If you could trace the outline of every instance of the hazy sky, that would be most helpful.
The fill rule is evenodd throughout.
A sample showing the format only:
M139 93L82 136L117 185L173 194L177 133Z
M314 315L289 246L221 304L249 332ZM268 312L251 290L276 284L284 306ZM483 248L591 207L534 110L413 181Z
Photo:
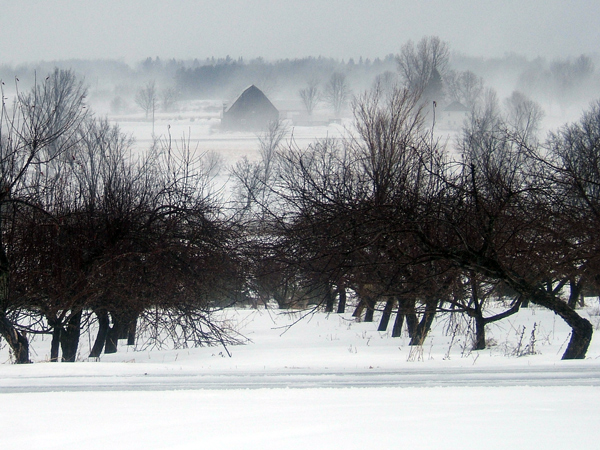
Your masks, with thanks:
M397 52L408 39L418 40L425 35L437 35L450 43L451 49L470 55L501 56L508 52L516 52L529 57L542 56L549 58L586 53L591 54L600 52L600 2L595 0L362 0L25 0L0 0L0 63L16 64L41 60L107 58L135 62L149 56L180 59L231 56L249 58L260 56L270 59L310 56L355 57L380 57Z

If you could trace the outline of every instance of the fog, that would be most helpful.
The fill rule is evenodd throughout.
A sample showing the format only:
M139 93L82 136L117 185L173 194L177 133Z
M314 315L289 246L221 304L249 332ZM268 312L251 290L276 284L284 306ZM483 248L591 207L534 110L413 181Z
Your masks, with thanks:
M452 102L447 80L468 72L478 79L485 90L493 89L501 105L517 90L542 106L545 131L577 118L590 102L600 97L600 57L598 53L600 4L589 0L570 3L558 1L433 1L417 3L406 1L365 2L356 0L300 1L235 0L219 2L181 0L169 3L154 0L119 2L108 0L101 2L61 0L55 2L31 1L25 6L4 1L0 21L0 76L6 98L28 87L55 68L71 69L87 83L89 102L96 113L118 116L142 114L135 96L151 82L157 87L158 113L178 113L193 100L212 100L215 115L223 102L229 104L251 83L263 90L279 110L298 115L306 113L298 92L313 83L323 96L328 81L335 73L344 75L349 94L343 109L334 113L322 97L315 116L326 121L338 116L351 117L350 99L373 86L376 79L401 80L396 57L406 43L435 35L449 47L448 70L443 75L445 93L441 106Z

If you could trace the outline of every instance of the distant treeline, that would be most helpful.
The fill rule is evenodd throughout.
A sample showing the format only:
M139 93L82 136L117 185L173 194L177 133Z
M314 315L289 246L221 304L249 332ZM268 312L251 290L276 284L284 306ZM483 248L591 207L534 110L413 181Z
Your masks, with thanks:
M250 84L255 84L272 98L297 96L299 90L311 83L324 85L334 72L344 74L351 92L359 93L371 87L378 76L388 73L399 73L397 55L390 54L382 58L335 59L320 56L271 61L261 58L249 59L227 57L183 60L154 58L150 57L134 65L114 60L71 60L43 62L13 66L0 64L0 78L6 83L5 90L13 90L15 77L19 78L21 89L28 89L35 83L35 74L45 74L57 68L73 70L78 76L85 78L91 99L112 100L116 98L132 99L137 91L150 81L155 81L159 90L175 89L180 99L231 99ZM591 55L567 56L560 59L548 60L540 57L532 59L512 53L499 58L474 57L452 52L449 59L448 69L457 72L471 72L505 97L517 89L543 104L556 102L563 108L600 95L600 77L596 69L597 61ZM399 43L399 53L403 46Z
M395 70L395 56L390 54L383 59L377 58L373 60L361 58L357 61L351 59L347 61L320 57L316 58L312 57L297 59L286 59L273 62L268 62L262 59L257 59L249 61L225 59L221 60L208 60L201 64L178 68L175 74L176 85L184 96L203 97L226 97L232 88L236 90L251 84L255 84L266 92L276 95L281 92L294 92L311 81L324 82L335 72L340 72L346 74L351 87L357 90L361 90L369 86L377 75L390 70Z

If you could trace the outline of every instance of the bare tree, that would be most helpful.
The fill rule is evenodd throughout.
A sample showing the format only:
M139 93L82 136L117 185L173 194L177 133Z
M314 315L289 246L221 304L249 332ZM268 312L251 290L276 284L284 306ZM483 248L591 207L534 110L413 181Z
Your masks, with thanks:
M172 87L169 87L162 90L161 95L161 102L162 110L166 112L172 111L178 99L178 93L176 88Z
M127 110L127 105L125 101L122 97L117 95L111 100L110 105L111 112L114 114L121 114L125 111Z
M598 245L598 234L600 219L600 102L595 101L578 122L566 125L556 132L551 133L545 147L550 155L540 155L540 162L549 167L552 180L560 194L556 201L566 219L565 230L572 234L567 242L571 242L575 248L578 259L573 262L574 273L572 279L574 285L585 283L589 286L597 289L600 285L600 265ZM575 302L572 298L570 303L574 306Z
M539 130L544 114L542 107L536 102L527 97L526 95L518 91L513 91L510 97L505 100L506 115L508 124L515 130L523 136L523 139L528 140L535 138Z
M549 69L555 95L561 102L566 103L581 98L582 94L586 95L589 88L589 82L593 79L594 67L592 59L585 55L581 55L574 61L569 59L563 60L556 60L551 63Z
M399 81L399 77L397 73L390 71L386 71L381 74L377 75L373 84L373 89L377 89L381 92L383 96L387 96L392 95L398 87Z
M278 77L277 73L273 69L273 68L265 64L266 65L261 66L257 75L258 79L256 84L265 94L271 96L275 94L279 87L278 82Z
M414 197L413 185L416 173L411 170L425 155L418 152L422 121L417 96L405 89L398 89L386 96L376 89L353 103L358 132L356 136L339 142L327 138L301 150L291 145L276 154L277 169L271 187L274 199L268 205L273 219L270 251L278 264L286 263L278 271L282 276L268 278L277 283L281 290L314 305L323 305L327 311L333 311L334 295L337 290L340 302L339 311L344 309L344 297L346 287L362 293L366 320L371 320L378 302L406 289L403 267L408 263L395 251L410 244L400 242L401 236L390 237L387 229L395 221L384 213L392 198L402 195L406 206L411 205ZM430 300L420 332L423 337L433 317ZM282 204L278 211L273 205Z
M306 303L332 310L334 286L352 289L360 300L356 313L372 321L373 314L384 301L381 329L385 326L394 307L398 304L394 336L404 319L408 322L412 345L421 345L434 317L444 304L475 319L477 328L474 348L485 346L485 324L508 317L526 300L554 311L573 329L563 359L585 358L593 331L591 324L561 297L561 289L578 273L582 260L590 273L598 268L596 247L598 223L576 219L584 217L575 205L595 206L596 182L588 183L593 173L582 173L579 182L570 182L566 163L561 166L559 157L550 164L540 164L542 152L501 115L495 93L488 90L481 105L475 108L459 140L460 157L452 158L450 152L424 132L420 93L410 89L397 90L390 96L384 96L376 89L353 102L357 133L343 141L321 140L302 150L292 143L276 152L269 187L270 199L263 204L262 234L255 239L255 255L264 255L262 269L254 275L256 286L282 298L281 305L301 297ZM577 144L571 158L586 152L593 158L596 138L597 113L594 109L581 124L556 138L556 155L572 141ZM486 291L494 285L513 292L511 302L500 314L485 315ZM562 167L564 178L547 176L556 167ZM586 197L572 195L585 184ZM557 178L566 188L556 190ZM585 169L595 170L592 158Z
M11 348L17 363L29 363L28 343L24 334L18 332L18 324L11 320L10 314L13 307L10 286L10 276L14 269L11 265L4 239L5 233L10 227L7 222L10 216L4 214L13 206L21 202L29 203L30 193L41 192L41 187L34 185L43 178L41 167L45 168L73 145L73 137L86 112L84 101L86 92L82 85L70 71L55 70L43 83L35 85L29 93L18 95L12 109L7 108L2 90L2 107L0 113L0 279L0 334L4 337Z
M472 122L466 126L471 126L474 121L478 121L481 125L481 129L490 130L499 125L502 120L502 113L497 92L492 88L485 88L482 97L480 101L471 112L470 120Z
M88 119L79 125L77 147L63 158L58 158L53 161L61 175L45 185L47 195L37 195L36 209L29 213L25 211L19 216L19 226L15 228L15 243L12 249L13 257L19 260L22 269L17 280L13 281L13 287L27 297L47 323L47 327L36 331L50 333L52 337L50 361L59 361L59 353L62 348L62 360L72 362L76 359L82 322L92 305L99 303L98 296L100 291L105 292L106 288L103 284L111 281L106 277L96 285L94 275L99 263L106 254L107 229L116 222L121 222L112 229L112 238L118 242L118 229L126 227L128 203L124 200L119 202L114 198L117 185L123 189L127 187L121 171L126 165L120 164L119 157L126 158L132 144L132 139L121 133L117 126L110 126L107 120ZM117 209L106 208L112 201L119 203ZM102 214L108 209L111 215Z
M486 348L486 326L490 324L504 319L517 313L523 303L523 298L519 296L511 296L503 295L502 290L505 286L495 280L489 280L471 271L467 271L457 278L457 288L452 296L446 297L446 303L451 305L445 312L465 314L473 320L475 326L472 350L482 350ZM488 308L494 312L487 312Z
M319 101L320 93L318 87L318 81L314 79L308 82L305 88L300 89L299 95L307 112L310 117L312 114Z
M324 97L334 110L336 117L339 117L347 102L350 96L350 90L347 83L345 74L336 72L331 75L329 80L325 86Z
M449 51L448 44L436 36L423 37L415 46L414 41L409 41L403 45L400 52L396 58L399 72L405 86L412 91L422 93L428 90L437 90L436 84L438 78L442 78L445 76L449 58Z
M100 327L90 356L117 351L117 341L123 337L134 344L138 319L142 316L146 327L153 316L157 341L164 327L169 328L175 345L202 345L228 338L211 318L212 308L234 302L238 276L233 248L227 224L218 218L218 206L209 193L206 177L211 175L211 168L204 168L202 159L183 141L181 147L171 146L169 141L136 159L131 154L132 139L106 121L93 119L81 126L80 150L73 161L64 161L68 168L62 175L63 183L53 186L58 191L49 204L40 204L43 214L25 215L20 227L15 227L13 258L17 255L23 269L15 286L45 318L48 326L36 331L52 333L51 360L58 361L61 348L63 362L76 360L80 331L85 317L94 314ZM183 322L188 330L181 335L177 331ZM170 320L181 321L174 325Z
M144 111L147 120L150 116L154 121L154 114L157 108L158 104L158 94L155 81L149 81L145 87L140 89L136 94L134 99L136 104Z
M264 219L265 208L271 197L271 186L276 168L276 153L281 150L284 139L289 132L283 121L272 121L264 132L258 135L260 151L260 161L252 162L245 157L233 167L231 171L235 181L235 201L239 204L238 213L252 221L257 220L261 223Z
M556 207L556 198L546 184L543 168L517 132L505 123L474 116L465 129L460 144L462 159L446 169L443 194L437 194L437 211L432 211L442 227L421 238L433 253L437 252L461 268L488 279L505 284L522 298L549 309L561 317L572 329L571 338L562 359L579 359L584 358L590 343L593 330L589 321L582 317L561 298L560 291L566 281L565 270L574 256L568 244L571 232L563 225Z
M444 77L444 84L446 92L450 99L458 102L470 109L472 109L478 104L479 104L484 91L484 83L482 78L470 71L458 72L451 70Z
M356 128L360 138L352 141L352 146L372 189L373 199L377 204L383 204L396 195L410 192L411 187L420 156L417 151L422 143L423 116L418 103L419 96L407 89L395 88L388 97L383 97L380 91L376 89L356 99L353 104Z
M532 62L526 70L520 76L517 88L522 91L537 98L544 98L548 101L557 101L562 107L589 100L590 96L597 95L598 78L595 74L593 59L586 55L581 55L576 58L557 59L549 63L541 59Z

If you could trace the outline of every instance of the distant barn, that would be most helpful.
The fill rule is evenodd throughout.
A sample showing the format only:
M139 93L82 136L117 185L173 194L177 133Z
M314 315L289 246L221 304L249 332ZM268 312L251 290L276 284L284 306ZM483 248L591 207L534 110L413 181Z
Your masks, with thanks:
M469 112L469 108L466 107L458 101L454 101L444 108L442 117L440 125L447 129L456 130L460 129L463 125L464 121L468 116Z
M245 90L229 108L224 108L221 125L223 129L230 130L260 130L266 128L270 122L279 120L279 112L260 89L253 85Z

